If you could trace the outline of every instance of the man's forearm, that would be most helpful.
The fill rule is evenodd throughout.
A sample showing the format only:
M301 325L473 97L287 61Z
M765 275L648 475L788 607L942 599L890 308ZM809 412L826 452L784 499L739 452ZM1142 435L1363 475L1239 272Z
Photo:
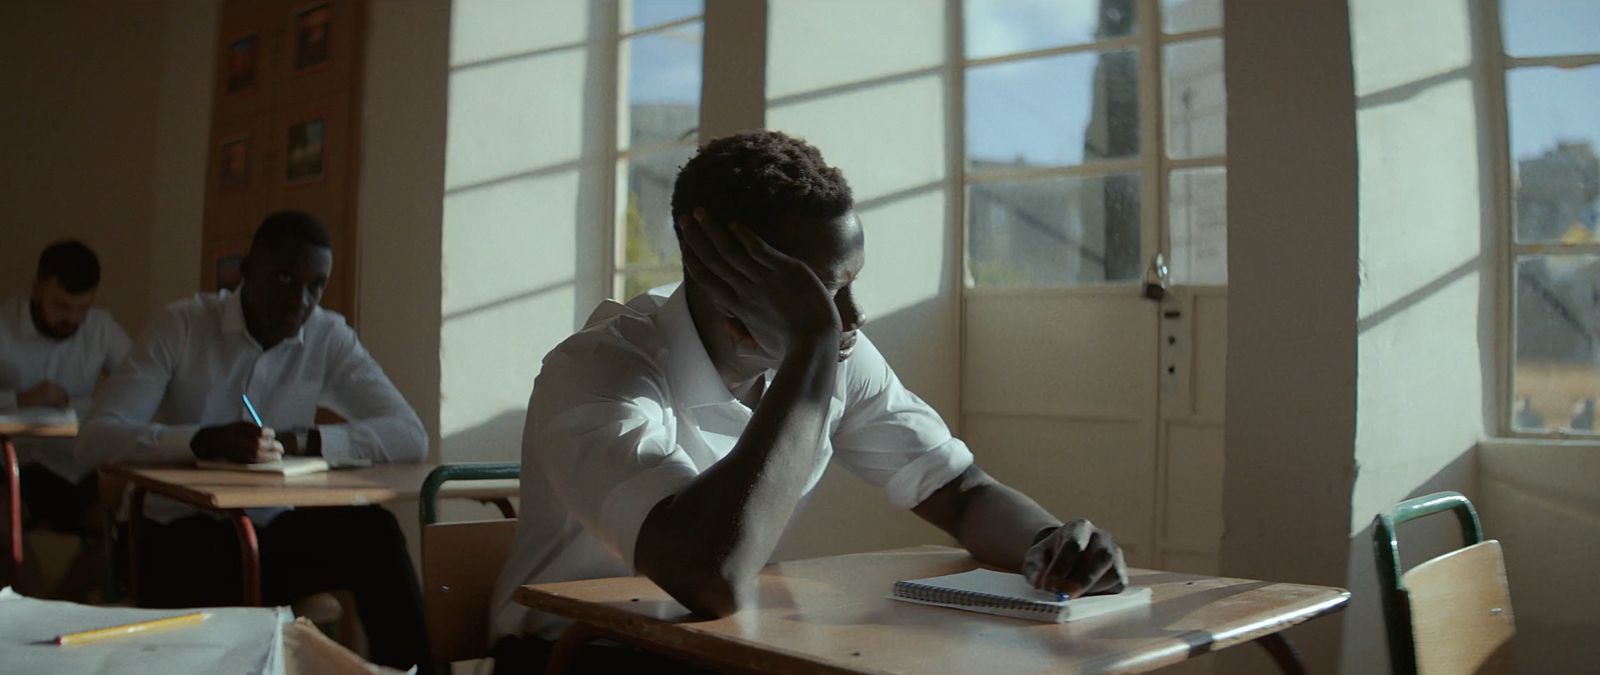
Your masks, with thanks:
M953 534L961 545L982 562L1015 571L1021 571L1024 557L1040 533L1047 528L1061 525L1061 521L1021 492L992 480L971 489L964 496L965 505Z
M719 615L733 611L776 546L815 467L824 432L837 370L838 337L807 342L791 349L741 437L729 455L708 469L671 500L665 501L648 515L636 546L635 566L694 611Z

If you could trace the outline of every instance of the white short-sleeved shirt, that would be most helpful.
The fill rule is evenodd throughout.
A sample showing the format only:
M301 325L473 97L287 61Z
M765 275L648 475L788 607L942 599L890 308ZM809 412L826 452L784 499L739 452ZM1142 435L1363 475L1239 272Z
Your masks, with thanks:
M682 291L667 287L644 294L623 305L608 301L595 310L586 327L547 354L530 402L523 435L521 507L513 550L496 584L490 618L494 635L533 634L553 639L567 623L559 617L529 610L514 602L513 591L522 584L631 575L635 541L648 512L730 452L754 412L737 400L721 380L699 338ZM851 357L841 365L824 442L805 492L816 486L831 458L867 482L884 489L891 503L909 510L970 467L974 457L929 405L905 389L875 346L862 334Z
M111 372L129 352L130 339L108 312L98 307L90 308L84 320L71 336L58 340L39 333L32 317L30 296L23 295L11 298L0 305L0 413L15 411L18 407L17 396L47 381L54 382L68 393L71 406L81 418L87 412L100 377ZM74 482L81 480L91 470L74 461L71 439L19 439L16 444L23 462L36 461L54 473Z

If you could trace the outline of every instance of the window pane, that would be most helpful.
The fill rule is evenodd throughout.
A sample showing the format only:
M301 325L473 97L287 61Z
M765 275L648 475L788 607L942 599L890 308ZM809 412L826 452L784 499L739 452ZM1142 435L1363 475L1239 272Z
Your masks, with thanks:
M1134 157L1138 152L1137 56L1130 50L1099 53L1082 53L971 68L967 72L967 155L969 168L1075 165L1098 159Z
M649 146L695 140L698 121L701 80L701 47L703 24L695 23L622 41L623 60L627 68L625 100L628 106L621 114L619 134L622 147Z
M1534 56L1600 52L1600 4L1592 0L1500 0L1503 43L1506 53L1517 56Z
M695 148L685 147L647 155L619 163L618 174L622 182L618 191L623 268L678 267L681 259L673 228L670 204L673 186L679 169L694 154Z
M681 281L681 267L671 268L632 270L620 273L618 286L622 292L615 298L624 301L633 298L651 289L668 284Z
M1217 28L1222 26L1223 10L1221 0L1161 0L1162 26L1164 32L1172 34Z
M704 13L703 0L632 0L623 3L623 32L629 32L699 15Z
M1600 255L1537 255L1518 258L1516 269L1516 317L1514 390L1512 427L1520 431L1564 431L1595 433L1595 401L1600 398L1600 373L1596 366L1596 342L1600 337Z
M1168 213L1171 241L1170 269L1174 283L1189 285L1225 285L1227 281L1226 212L1226 170L1220 167L1172 171L1169 178Z
M976 184L967 187L969 268L975 287L1055 287L1111 281L1130 281L1139 277L1140 235L1139 176L1130 173L1099 177L1061 177Z
M966 54L968 58L981 58L1126 36L1136 31L1134 0L966 0L963 4Z
M1597 155L1600 136L1600 66L1576 69L1532 68L1511 70L1507 74L1507 102L1510 126L1510 147L1515 166L1516 238L1522 243L1583 242L1595 240L1596 212L1600 207L1600 159Z
M1211 38L1171 44L1164 49L1164 85L1167 156L1174 158L1220 156L1226 153L1226 99L1223 68L1223 47L1221 39Z

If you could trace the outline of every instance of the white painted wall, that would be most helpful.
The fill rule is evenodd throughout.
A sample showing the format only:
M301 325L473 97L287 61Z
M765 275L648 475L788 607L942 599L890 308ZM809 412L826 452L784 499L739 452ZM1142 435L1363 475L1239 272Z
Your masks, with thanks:
M952 426L958 424L960 355L958 266L961 255L959 225L946 162L961 149L946 146L947 100L944 2L937 0L887 0L865 3L843 0L769 0L765 125L808 139L850 180L866 235L867 262L855 289L869 320L865 329L909 388L932 404ZM889 507L883 494L841 470L830 471L778 551L778 558L795 558L949 540L908 512Z
M1223 507L1224 525L1220 570L1223 575L1341 586L1346 582L1357 400L1357 170L1355 109L1346 0L1306 0L1290 3L1226 0L1225 76L1229 89L1228 136L1229 278ZM1333 671L1339 655L1339 619L1317 620L1289 632L1315 673ZM1273 672L1263 653L1254 648L1221 652L1218 672Z
M79 237L98 252L103 270L99 301L132 333L142 328L149 305L153 206L151 169L157 164L158 94L162 87L164 8L154 3L123 3L108 1L67 3L21 2L0 4L0 86L7 100L0 108L0 191L0 294L27 293L41 248L58 239Z
M1355 458L1358 472L1351 497L1347 586L1355 596L1345 612L1341 672L1381 673L1389 666L1370 525L1376 514L1407 498L1448 488L1474 496L1476 481L1474 449L1484 433L1484 401L1492 395L1485 376L1494 312L1482 300L1493 297L1494 256L1484 237L1495 227L1493 194L1485 190L1493 172L1479 100L1481 84L1475 54L1474 0L1419 0L1401 4L1379 0L1350 0L1359 163L1360 275ZM1461 545L1452 519L1445 515L1430 522L1400 528L1402 557L1415 562Z
M449 47L447 144L444 158L443 231L440 238L439 421L441 455L446 461L507 460L519 457L521 430L527 401L544 355L575 329L604 294L607 215L605 116L596 107L601 87L612 80L605 70L613 67L602 50L589 47L590 33L614 18L608 3L562 0L558 2L518 3L460 0L453 4Z
M1479 448L1478 459L1481 499L1477 501L1487 535L1502 541L1517 628L1514 646L1515 672L1527 674L1592 672L1600 660L1600 611L1600 575L1595 574L1595 553L1600 550L1600 476L1600 448L1593 443L1487 441Z

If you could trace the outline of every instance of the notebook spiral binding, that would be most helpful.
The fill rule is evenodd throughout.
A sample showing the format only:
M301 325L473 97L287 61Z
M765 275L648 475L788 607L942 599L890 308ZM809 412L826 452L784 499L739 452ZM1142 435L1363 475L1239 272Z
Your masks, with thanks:
M982 607L1053 614L1060 612L1060 606L1056 604L971 591L951 589L924 585L906 581L899 581L894 584L893 591L895 596L923 602L974 607Z

